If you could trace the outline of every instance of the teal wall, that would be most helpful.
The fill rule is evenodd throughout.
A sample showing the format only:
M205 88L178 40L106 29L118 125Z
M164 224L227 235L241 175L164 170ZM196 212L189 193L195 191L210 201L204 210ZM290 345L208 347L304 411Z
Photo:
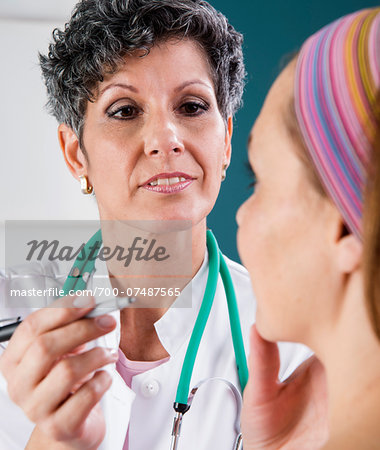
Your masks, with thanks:
M244 35L244 52L248 77L244 97L244 106L236 115L234 126L232 161L215 207L209 217L208 224L213 230L224 253L233 259L239 261L236 246L236 227L235 215L239 205L250 195L248 172L244 166L247 156L246 141L251 128L259 112L267 92L280 70L282 60L285 55L298 50L305 39L323 26L341 16L362 8L378 6L377 1L350 0L311 0L302 2L298 0L283 1L277 0L262 1L258 2L245 0L208 0L212 5L226 15L233 26Z

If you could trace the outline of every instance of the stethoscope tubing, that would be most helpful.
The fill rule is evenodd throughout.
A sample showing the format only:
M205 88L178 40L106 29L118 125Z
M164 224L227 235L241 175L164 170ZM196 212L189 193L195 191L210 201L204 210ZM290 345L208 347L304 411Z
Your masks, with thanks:
M242 335L241 326L235 290L234 288L232 279L226 263L221 254L220 255L220 272L226 294L229 317L232 338L234 349L237 368L241 391L243 393L248 380L248 368L244 346L244 343Z
M62 296L67 296L71 291L84 290L87 286L87 280L84 279L84 273L92 274L95 270L95 263L96 257L101 247L102 241L101 229L99 229L89 240L81 251L82 257L78 256L62 288L63 293ZM90 258L90 249L95 247L99 250L93 253L92 257Z
M179 404L186 405L189 395L191 378L195 361L203 333L208 320L215 295L218 279L220 262L219 251L214 235L209 229L207 232L207 245L209 256L209 274L205 290L204 296L193 330L186 352L182 368L176 394L175 403Z

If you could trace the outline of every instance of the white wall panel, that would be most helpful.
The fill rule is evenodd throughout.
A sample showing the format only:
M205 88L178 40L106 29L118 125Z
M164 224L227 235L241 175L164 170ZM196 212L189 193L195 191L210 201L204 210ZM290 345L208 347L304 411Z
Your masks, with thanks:
M38 51L46 52L52 29L59 24L50 22L0 19L0 87L1 91L0 124L0 222L11 219L92 219L97 217L97 210L94 197L83 196L80 192L79 184L71 175L65 165L57 140L57 122L44 109L46 95L38 64Z
M40 20L57 21L65 21L69 18L70 13L76 2L75 0L32 0L34 1L26 0L0 0L0 17L9 19L9 18L21 20Z

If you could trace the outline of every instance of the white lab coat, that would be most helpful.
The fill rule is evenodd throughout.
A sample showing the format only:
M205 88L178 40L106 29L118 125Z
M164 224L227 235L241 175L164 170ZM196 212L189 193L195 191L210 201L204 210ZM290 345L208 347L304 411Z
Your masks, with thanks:
M160 341L171 357L167 362L147 372L134 376L131 389L127 387L113 365L108 365L107 369L112 376L113 382L111 387L104 396L101 402L108 430L100 450L121 450L129 426L129 450L166 450L170 448L172 426L174 415L173 405L183 360L204 292L208 270L207 252L202 266L187 289L192 289L192 308L170 308L167 312L155 325ZM200 388L189 411L184 415L179 450L231 450L236 437L234 427L236 412L236 405L233 395L225 385L215 381ZM215 377L223 377L239 387L229 324L226 300L222 282L219 278L215 299L196 360L192 377L191 386L206 378ZM24 448L29 438L34 426L25 416L22 410L12 403L7 394L5 379L0 374L0 450L18 450ZM255 306L248 273L242 266L226 258L236 291L245 345L248 354L248 339L250 326L254 321ZM285 378L311 353L306 347L293 344L280 344L281 361L281 378ZM95 341L93 345L118 348L120 339L120 326L119 313L113 313L118 323L117 328L111 333ZM0 296L5 294L6 279L0 274ZM30 278L24 281L30 286L34 283ZM7 308L7 316L11 314ZM1 310L2 317L6 314Z

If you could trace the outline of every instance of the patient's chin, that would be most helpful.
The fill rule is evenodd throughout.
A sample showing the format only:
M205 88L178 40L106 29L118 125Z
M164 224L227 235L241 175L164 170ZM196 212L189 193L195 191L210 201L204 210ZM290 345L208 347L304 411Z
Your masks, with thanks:
M256 313L256 328L261 337L268 341L273 342L286 341L290 341L294 340L294 335L292 339L291 337L292 333L289 329L289 325L283 317L278 317L275 312L258 306Z

